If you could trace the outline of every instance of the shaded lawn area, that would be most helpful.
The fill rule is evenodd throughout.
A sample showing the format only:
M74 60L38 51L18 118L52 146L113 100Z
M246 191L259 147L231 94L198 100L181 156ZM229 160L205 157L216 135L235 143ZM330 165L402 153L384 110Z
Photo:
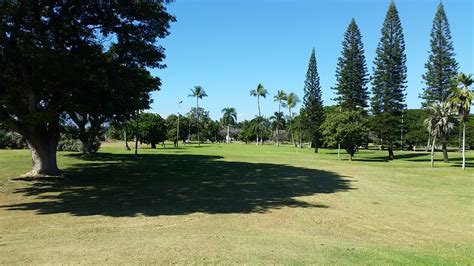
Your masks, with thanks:
M270 208L291 207L311 207L326 208L326 205L312 204L294 199L295 197L343 191L350 189L350 182L338 174L327 171L275 164L261 163L231 162L222 161L220 156L175 154L140 154L136 161L132 156L124 154L100 153L91 157L78 156L81 160L94 162L76 164L63 170L65 180L54 180L35 183L31 186L17 189L14 193L18 193L24 196L47 200L0 206L9 210L34 210L41 214L64 213L81 216L85 215L134 216L138 214L150 216L165 215L180 215L198 212L213 213L237 213L264 212ZM59 192L58 194L49 195L53 192ZM70 153L68 156L78 157Z
M372 264L468 264L474 260L474 233L471 229L474 216L474 169L460 170L460 153L450 153L451 164L443 164L441 154L437 152L435 168L429 168L429 153L395 151L396 161L386 161L386 151L361 150L351 163L343 152L339 161L334 150L322 150L317 155L311 150L288 146L222 145L183 146L179 149L141 149L137 160L122 148L122 143L105 143L97 156L85 157L72 153L59 153L58 159L65 178L60 180L24 181L14 178L30 168L30 159L27 151L0 151L0 264L62 264L66 263L101 264L139 263L148 264ZM474 154L471 150L468 154L468 163L472 163Z

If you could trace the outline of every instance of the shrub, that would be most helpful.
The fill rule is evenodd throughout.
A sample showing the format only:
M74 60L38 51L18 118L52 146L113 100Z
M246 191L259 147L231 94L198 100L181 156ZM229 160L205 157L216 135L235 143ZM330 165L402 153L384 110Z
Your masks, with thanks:
M61 135L57 148L58 151L71 151L78 152L82 151L82 144L78 139L74 139L69 137L65 134L61 134Z
M8 131L0 130L0 149L22 149L27 147L27 145L25 139L19 134L14 132Z

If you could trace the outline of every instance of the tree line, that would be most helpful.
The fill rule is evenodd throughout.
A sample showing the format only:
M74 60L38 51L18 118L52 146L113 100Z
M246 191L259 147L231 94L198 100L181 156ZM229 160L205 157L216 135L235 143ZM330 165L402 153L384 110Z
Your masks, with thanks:
M285 137L295 146L301 146L304 141L317 152L320 147L342 147L352 157L360 146L372 141L387 149L389 159L393 159L396 145L406 146L410 137L420 136L418 127L425 128L425 137L433 152L439 142L447 160L447 147L456 129L460 129L463 154L469 129L470 106L473 96L471 89L472 79L469 75L459 74L447 18L441 2L432 24L430 54L423 77L425 84L421 97L423 101L423 114L406 110L406 60L403 30L395 3L391 2L384 21L371 75L368 74L361 31L353 18L345 32L336 72L336 107L324 107L323 103L315 50L311 52L304 88L303 107L295 112L294 108L300 100L296 94L280 91L273 97L279 108L270 119L262 116L260 103L269 93L261 83L249 94L257 99L258 114L254 119L237 123L235 108L224 108L222 121L213 121L198 102L207 95L202 87L196 86L189 95L196 98L196 106L187 115L163 118L158 115L142 112L150 107L150 93L160 89L161 79L150 74L149 69L167 67L162 62L165 56L164 49L158 42L169 34L169 24L177 20L165 8L170 1L158 1L96 1L88 2L60 1L4 1L0 3L0 119L5 140L20 141L24 140L31 152L33 165L29 176L59 175L56 159L57 147L76 147L69 139L78 139L83 153L88 154L96 152L100 145L98 140L107 132L119 135L126 140L133 137L137 146L139 141L155 146L164 139L172 139L176 146L179 141L196 139L199 144L205 140L230 142L233 138L248 142L255 141L259 145L268 140L273 140L278 146ZM183 126L177 129L178 119ZM367 88L371 83L371 95ZM408 123L416 120L416 126ZM176 131L173 124L176 119Z

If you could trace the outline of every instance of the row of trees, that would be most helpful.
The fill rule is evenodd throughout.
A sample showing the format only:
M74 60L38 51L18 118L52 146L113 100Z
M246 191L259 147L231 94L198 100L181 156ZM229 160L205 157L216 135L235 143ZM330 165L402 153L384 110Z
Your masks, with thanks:
M406 61L404 35L396 6L392 0L388 9L381 32L381 37L376 52L372 79L372 97L369 97L368 84L370 80L366 63L361 33L356 21L352 19L344 35L341 55L338 60L335 88L337 108L329 108L333 112L324 112L320 84L314 48L311 53L304 88L303 106L298 115L298 135L300 146L303 139L310 142L316 153L321 146L341 146L348 152L350 160L361 144L368 144L369 140L387 148L389 159L394 159L394 146L404 147L404 133L406 144L416 146L420 139L412 140L422 135L434 152L436 137L441 143L445 162L448 162L447 146L456 123L452 116L455 108L462 126L463 151L465 144L465 124L468 120L472 95L468 88L471 84L470 77L462 74L457 78L458 66L455 60L449 27L443 4L439 4L433 23L431 35L431 51L426 67L427 71L423 76L426 86L420 96L424 101L423 106L425 110L411 118L405 104L406 90ZM250 95L257 98L258 115L252 121L243 121L238 139L249 141L252 135L258 146L271 137L279 146L280 140L280 129L286 126L291 143L297 146L292 110L300 100L295 93L287 93L283 90L277 91L273 98L278 104L278 111L269 119L262 117L260 101L268 96L268 92L261 83L256 89L250 91ZM223 125L227 127L226 140L230 141L230 126L236 123L236 113L234 108L224 108ZM199 100L207 96L202 87L196 86L189 96L196 98L196 108L199 109ZM196 112L197 142L200 142L200 112ZM288 114L286 118L280 108L288 108ZM411 130L415 122L417 130Z
M176 19L166 11L168 0L156 1L102 1L82 2L60 1L0 1L0 124L21 135L31 151L33 166L29 176L59 175L56 159L56 152L63 129L73 126L82 144L84 154L93 152L97 149L96 140L104 125L122 124L125 128L129 121L140 122L140 111L148 108L151 102L150 93L159 89L161 84L160 79L151 75L148 69L163 68L164 49L156 42L169 34L169 24ZM371 132L381 144L387 147L389 158L393 160L393 149L398 139L398 132L404 130L402 121L405 111L406 58L403 31L395 4L391 1L382 29L373 69L372 82L372 96L369 100L367 85L369 77L366 65L361 34L356 22L352 20L344 36L343 48L336 72L337 111L325 115L314 48L311 54L304 89L303 106L297 115L292 114L291 94L280 96L279 109L276 115L277 136L284 121L289 125L290 138L293 143L304 138L309 141L316 152L325 142L323 131L362 132L358 135L338 134L343 137L366 138L360 126L369 121ZM441 3L432 24L430 57L426 65L427 73L423 76L426 86L421 97L425 100L424 107L436 102L445 103L458 83L455 78L458 71L447 19ZM255 127L257 145L265 138L265 128L270 128L270 122L261 116L260 99L268 93L261 84L251 94L257 97L259 115L253 121L248 121L246 128ZM457 108L463 125L468 118L471 93L468 82L449 101L451 108ZM201 125L206 113L199 106L199 100L206 96L201 89L195 88L191 96L196 98L196 106L194 110L197 140L201 142ZM355 150L346 143L357 146L357 141L346 141L338 137L334 140L348 151ZM284 102L290 110L288 119L284 119L281 110ZM347 125L342 117L351 117L351 127L340 128ZM226 118L229 135L230 140L230 120ZM130 132L138 140L139 132ZM298 119L299 129L294 127ZM293 102L298 102L297 97L293 97ZM143 131L143 142L147 137Z
M337 110L324 117L320 86L314 49L311 54L304 89L303 107L300 112L303 129L310 138L311 146L316 149L323 143L337 143L345 148L351 157L359 145L367 140L369 130L376 135L379 143L387 147L389 160L394 158L393 148L402 137L405 125L403 121L406 110L406 57L403 30L395 3L391 1L383 24L374 62L373 74L370 80L366 64L362 36L355 20L351 21L344 35L341 55L338 60L336 75L337 82L334 88L336 94ZM460 121L463 126L468 118L471 96L469 76L462 74L457 78L458 66L455 57L448 20L442 3L440 3L433 22L430 56L425 66L427 70L423 77L426 86L420 96L424 100L423 108L434 104L438 106L449 106L451 115L453 109L457 109ZM440 139L445 160L448 161L447 142L450 130ZM250 93L259 98L267 94L260 83L258 88ZM428 139L434 139L438 133L430 129ZM372 97L369 98L368 83L372 80ZM431 108L427 114L433 117Z

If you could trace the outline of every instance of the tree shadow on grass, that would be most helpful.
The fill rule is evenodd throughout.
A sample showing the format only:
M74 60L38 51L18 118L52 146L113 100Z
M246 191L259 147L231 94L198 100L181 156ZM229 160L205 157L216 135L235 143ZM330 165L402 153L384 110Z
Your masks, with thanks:
M92 158L84 157L81 162L64 170L65 180L61 182L40 182L15 191L24 195L28 201L23 203L0 206L9 210L32 210L40 214L69 213L77 216L100 215L116 217L143 215L148 216L171 215L180 215L198 212L211 213L240 213L263 212L273 208L290 207L314 207L327 208L328 206L301 201L294 197L340 192L351 189L349 180L332 172L274 164L235 162L227 162L216 156L169 154L143 154L135 161L131 155L100 153Z
M462 163L462 157L455 157L453 158L449 158L449 162L451 167L461 167ZM415 162L424 162L428 164L429 164L430 160L431 160L430 157L426 157L428 158L416 158L408 160L408 161ZM439 163L444 164L443 161L442 153L438 151L435 155L435 164ZM466 167L474 167L474 158L470 157L466 157Z
M427 156L429 156L429 153L422 152L412 153L402 153L397 154L395 150L394 155L394 160L401 160L412 161L412 159ZM389 162L388 157L388 153L386 156L368 157L357 157L357 153L354 159L355 161L370 162Z

